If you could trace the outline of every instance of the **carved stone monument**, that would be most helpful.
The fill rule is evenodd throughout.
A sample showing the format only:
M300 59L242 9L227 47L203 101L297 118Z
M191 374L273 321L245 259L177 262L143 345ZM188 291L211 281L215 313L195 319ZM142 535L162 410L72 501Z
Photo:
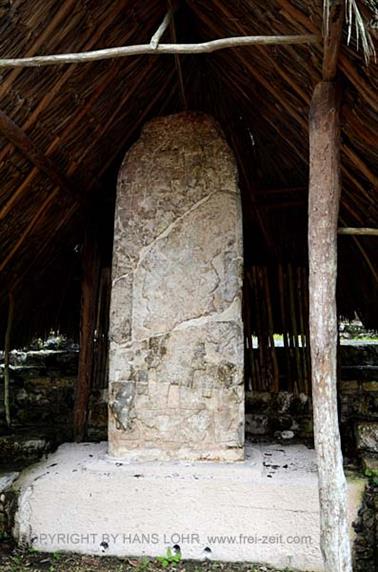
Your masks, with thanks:
M202 114L183 113L156 119L146 125L140 138L127 154L119 173L116 208L113 254L109 368L109 451L111 455L141 461L170 459L236 461L244 458L244 429L243 330L241 312L242 260L242 218L235 160L218 125L212 118Z

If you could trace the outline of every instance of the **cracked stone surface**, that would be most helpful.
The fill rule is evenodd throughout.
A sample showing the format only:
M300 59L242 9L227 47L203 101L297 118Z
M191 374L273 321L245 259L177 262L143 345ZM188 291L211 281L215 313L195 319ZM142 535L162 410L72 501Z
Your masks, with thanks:
M168 459L239 461L244 454L243 330L241 316L242 254L242 223L236 164L222 133L214 120L202 114L184 113L156 119L146 125L140 138L126 156L119 173L114 235L109 367L109 445L111 455L143 460Z

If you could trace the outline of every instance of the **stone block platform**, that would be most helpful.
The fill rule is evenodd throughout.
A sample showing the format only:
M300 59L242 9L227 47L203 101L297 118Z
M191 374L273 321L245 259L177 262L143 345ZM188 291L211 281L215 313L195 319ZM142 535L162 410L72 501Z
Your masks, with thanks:
M127 556L156 556L164 554L168 546L180 551L184 559L210 559L226 561L245 561L266 563L283 569L287 567L316 572L323 570L319 545L319 512L315 453L302 445L253 445L252 449L247 448L246 461L237 463L190 462L126 462L107 456L107 444L65 444L42 462L21 474L16 484L20 494L14 533L17 539L42 551L71 551L81 553ZM365 483L362 479L348 482L350 523L356 518Z

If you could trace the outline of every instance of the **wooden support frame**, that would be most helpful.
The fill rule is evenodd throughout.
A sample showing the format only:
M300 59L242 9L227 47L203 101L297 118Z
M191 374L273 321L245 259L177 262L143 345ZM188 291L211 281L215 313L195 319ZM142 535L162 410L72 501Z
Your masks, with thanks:
M161 24L155 33L152 37L150 43L151 48L156 49L157 49L161 39L165 32L168 28L171 22L173 14L173 10L174 9L170 8L164 18Z
M338 234L341 235L348 235L369 236L378 236L378 229L376 228L360 227L362 228L346 227L340 227L338 230Z
M324 27L323 62L322 75L324 80L315 87L310 107L309 124L310 158L308 239L309 261L309 318L314 429L314 437L318 466L320 513L320 545L324 562L325 572L352 572L352 563L347 514L347 489L343 466L338 414L337 375L338 322L336 300L337 256L337 232L341 191L340 130L340 103L335 84L344 17L343 0L327 0Z
M344 476L338 418L337 395L337 331L336 287L337 265L337 228L341 187L340 162L340 137L339 112L335 85L331 82L320 82L315 89L311 104L309 129L310 139L309 225L309 295L310 335L315 448L317 452L319 483L321 546L326 572L352 572L350 543L347 516L346 481Z
M61 188L70 195L78 196L78 193L71 182L64 174L60 172L58 168L51 159L38 149L33 142L17 124L0 109L0 133L9 141L40 171L47 175L53 184ZM3 217L5 212L9 212L6 205L0 212L0 221Z
M14 313L14 297L13 292L9 292L8 299L8 313L7 322L4 345L4 401L5 417L7 426L10 427L11 425L10 398L9 390L10 384L10 361L11 339L11 335L13 323Z
M328 7L327 18L324 23L325 31L323 49L323 54L322 75L324 81L330 81L335 78L343 28L345 8L345 0L327 0L326 4Z
M80 343L79 364L77 382L75 390L75 396L73 420L73 429L75 441L80 442L84 439L86 435L89 409L89 403L92 384L92 378L94 359L94 342L97 308L97 300L100 272L100 257L95 230L90 226L86 232L82 255L81 305L80 336Z
M305 34L301 35L252 36L224 38L201 43L173 44L162 44L155 46L150 44L146 44L118 47L79 53L56 54L43 56L38 56L26 58L0 58L0 68L35 67L54 65L91 62L109 59L140 55L179 54L194 54L209 53L228 48L236 48L245 46L262 45L279 45L310 44L319 43L321 40L319 35L315 34Z

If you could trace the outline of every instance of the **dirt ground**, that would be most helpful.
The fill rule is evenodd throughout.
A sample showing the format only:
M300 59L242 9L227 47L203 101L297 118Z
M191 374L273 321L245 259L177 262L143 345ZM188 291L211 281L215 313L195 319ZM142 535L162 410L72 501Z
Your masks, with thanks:
M269 566L246 564L237 564L214 562L195 562L187 561L177 562L172 558L164 556L160 559L122 559L106 557L85 556L73 554L51 553L42 553L31 550L22 550L0 543L0 572L97 572L160 572L164 570L172 572L278 572ZM288 568L285 572L292 572Z

